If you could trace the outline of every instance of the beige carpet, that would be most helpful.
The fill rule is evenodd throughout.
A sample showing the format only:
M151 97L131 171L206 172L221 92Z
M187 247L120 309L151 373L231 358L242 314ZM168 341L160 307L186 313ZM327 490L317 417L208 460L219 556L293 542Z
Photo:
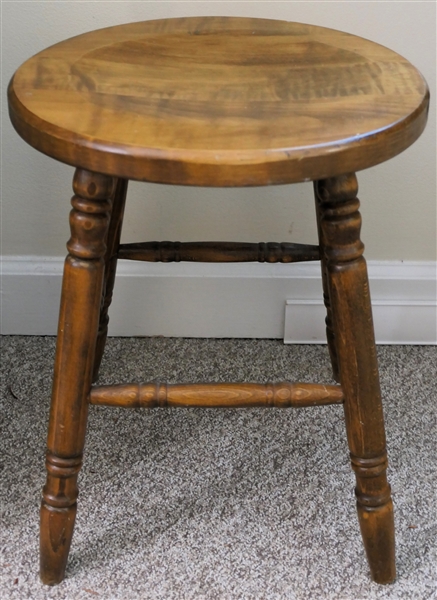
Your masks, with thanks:
M41 585L38 578L38 510L44 475L43 461L54 346L54 338L30 337L4 337L2 341L2 450L1 523L2 573L0 597L4 599L127 599L218 599L363 600L384 599L427 600L436 597L436 487L436 349L432 347L379 347L379 354L390 461L389 475L396 511L398 580L384 587L371 583L359 533L341 406L280 410L155 409L150 411L91 408L84 465L80 480L79 509L66 580L52 589ZM285 346L274 340L178 340L147 339L110 339L100 382L163 380L174 381L230 380L259 381L274 380L331 381L326 346Z

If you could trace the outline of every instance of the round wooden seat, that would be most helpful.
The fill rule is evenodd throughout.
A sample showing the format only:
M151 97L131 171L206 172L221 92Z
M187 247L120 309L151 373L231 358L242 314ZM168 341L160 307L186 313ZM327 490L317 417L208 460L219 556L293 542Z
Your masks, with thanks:
M240 186L278 184L326 178L367 168L399 154L417 139L425 126L429 93L421 74L406 60L389 49L359 37L319 27L270 19L216 18L184 18L143 22L102 29L69 39L44 50L23 64L13 77L9 89L10 115L17 132L32 146L54 158L74 166L129 179L178 184L213 186Z

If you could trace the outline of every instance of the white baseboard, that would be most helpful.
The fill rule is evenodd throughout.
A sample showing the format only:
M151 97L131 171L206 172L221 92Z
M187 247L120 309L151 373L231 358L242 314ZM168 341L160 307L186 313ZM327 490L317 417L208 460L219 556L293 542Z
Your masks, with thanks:
M431 345L437 343L436 328L436 303L413 300L406 301L398 300L374 300L372 304L372 308L376 340L377 344L396 344ZM287 300L286 309L284 342L306 344L326 342L324 321L325 315L325 308L322 302L316 301Z
M319 263L273 264L140 263L120 261L113 302L110 312L110 335L119 336L229 337L244 338L282 338L289 343L324 343L324 320ZM376 262L369 261L369 272L377 342L392 344L436 344L436 262ZM56 331L63 262L61 258L20 256L2 258L2 334L55 335Z

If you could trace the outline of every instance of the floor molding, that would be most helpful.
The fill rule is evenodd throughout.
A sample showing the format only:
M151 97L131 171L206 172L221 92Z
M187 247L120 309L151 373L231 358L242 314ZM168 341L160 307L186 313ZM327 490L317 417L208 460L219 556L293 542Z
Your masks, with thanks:
M139 263L120 261L113 303L110 313L110 335L122 336L232 337L243 338L282 338L289 343L324 343L324 309L321 296L320 268L318 263L276 264ZM436 344L436 262L368 261L377 342L387 344ZM63 263L62 258L23 256L2 258L2 334L55 335L56 330Z

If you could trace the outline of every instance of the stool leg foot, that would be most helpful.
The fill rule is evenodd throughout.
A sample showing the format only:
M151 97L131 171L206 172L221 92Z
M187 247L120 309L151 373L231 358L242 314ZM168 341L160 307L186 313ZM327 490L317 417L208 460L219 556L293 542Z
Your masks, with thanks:
M320 221L328 276L328 282L341 383L345 397L344 407L347 433L352 465L356 475L356 490L358 514L362 536L373 579L379 583L391 583L395 578L395 547L393 509L390 490L386 477L387 460L385 436L375 343L366 263L362 255L363 247L359 237L361 225L356 177L352 174L316 182L316 188L321 217Z
M357 509L361 533L373 579L378 583L390 583L396 578L395 561L395 543L393 505L391 498L391 490L386 478L387 457L385 452L378 457L362 459L351 454L352 467L355 471L357 484L355 492L357 499Z
M88 396L90 390L103 281L105 244L109 220L110 205L113 183L112 178L77 169L73 184L75 195L72 200L73 208L70 214L71 237L67 245L69 252L65 263L58 330L58 334L47 447L47 481L44 487L41 512L40 559L40 574L42 582L51 586L63 580L73 531L76 512L77 478L82 459L88 408Z
M320 252L321 256L321 267L323 291L323 297L326 310L326 317L325 321L326 327L326 335L330 358L334 380L340 382L338 361L337 354L335 337L333 325L333 321L330 297L328 281L328 277L327 262L324 249L325 245L321 223L321 213L320 200L317 193L317 182L314 182L314 187L316 207L316 212L318 232Z
M94 363L92 382L97 381L101 362L103 356L107 335L109 318L108 312L112 299L114 285L117 265L117 253L120 241L124 212L127 190L128 180L122 179L118 179L115 186L111 216L108 232L105 257L105 270L102 299Z
M77 507L76 501L78 492L77 487L77 477L81 464L81 457L64 459L47 452L46 468L48 473L46 485L44 487L40 515L40 574L42 582L48 585L54 585L62 581L65 572L74 526Z

